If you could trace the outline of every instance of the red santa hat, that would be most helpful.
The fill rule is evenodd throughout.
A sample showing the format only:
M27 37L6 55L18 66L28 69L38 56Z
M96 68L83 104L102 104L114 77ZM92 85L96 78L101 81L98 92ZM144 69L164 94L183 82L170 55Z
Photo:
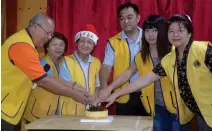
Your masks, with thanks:
M87 24L84 28L75 35L75 44L80 37L85 37L90 39L94 41L94 42L96 46L98 39L98 35L97 37L98 34L93 24Z

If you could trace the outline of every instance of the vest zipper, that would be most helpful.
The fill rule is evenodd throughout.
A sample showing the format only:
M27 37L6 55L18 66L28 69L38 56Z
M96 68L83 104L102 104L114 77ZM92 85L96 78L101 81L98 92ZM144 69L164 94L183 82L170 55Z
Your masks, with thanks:
M172 97L172 92L170 90L170 94L173 107L176 109L176 106L174 106L173 95Z
M63 112L64 101L63 101L61 109L61 115L63 115L62 110Z
M152 112L151 107L149 101L148 96L146 96L147 98L148 103L150 111L151 116L152 114Z
M47 114L48 116L51 106L50 104L48 111L47 110Z
M75 110L75 115L77 115L77 105L76 103Z

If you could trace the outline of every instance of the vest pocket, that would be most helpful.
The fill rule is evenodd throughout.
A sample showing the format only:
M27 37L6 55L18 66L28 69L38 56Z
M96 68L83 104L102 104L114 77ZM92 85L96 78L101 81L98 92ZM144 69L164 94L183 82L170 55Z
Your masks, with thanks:
M8 92L2 100L1 103L3 103L3 102L7 97L9 94Z
M21 103L19 106L17 110L15 110L15 111L13 110L15 109L9 108L11 109L7 108L6 109L10 111L13 111L15 112L14 113L15 114L11 114L10 112L10 114L6 112L5 112L2 110L1 109L2 114L3 114L8 117L10 118L14 118L16 115L17 117L17 115L21 109L24 102L22 100ZM2 108L4 105L4 103L8 103L3 101L7 101L5 100L9 97L9 93L7 94L6 95L1 102L2 106L1 104ZM6 107L8 107L7 105Z
M39 101L37 104L37 100L35 97L34 100L31 112L32 116L38 119L40 119L40 118L48 115L50 111L51 105L50 103L49 107L47 104L45 107L45 104L43 108L42 105L43 104L38 104L43 102Z
M76 114L76 110L77 108L76 103L71 103L69 100L71 99L67 100L68 97L64 97L66 98L66 100L62 102L61 108L60 111L60 115L64 116L71 115L75 115Z
M34 115L33 112L36 101L36 98L35 98L32 108L31 112L32 116L38 119L41 119L39 117Z
M173 96L171 91L170 90L170 95L172 104L175 109L177 108L174 104Z

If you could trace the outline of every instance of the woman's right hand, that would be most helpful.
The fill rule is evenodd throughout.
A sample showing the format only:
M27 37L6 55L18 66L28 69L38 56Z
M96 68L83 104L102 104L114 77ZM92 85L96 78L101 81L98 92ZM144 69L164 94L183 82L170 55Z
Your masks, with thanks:
M97 104L101 102L103 102L103 100L104 100L111 94L112 90L110 87L108 87L104 89L99 91L98 93L98 97L95 101L96 104L97 102Z
M108 102L106 106L106 108L107 108L114 103L117 97L116 93L113 93L113 94L109 96L109 97L102 101L103 102Z
M106 98L107 97L111 94L112 90L109 86L108 87L104 89L99 91L99 93L98 97L102 99Z

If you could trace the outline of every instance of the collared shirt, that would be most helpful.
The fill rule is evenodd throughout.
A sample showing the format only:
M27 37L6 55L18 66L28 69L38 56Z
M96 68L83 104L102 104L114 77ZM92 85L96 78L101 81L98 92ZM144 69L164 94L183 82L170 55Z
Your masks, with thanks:
M131 65L134 60L135 55L139 52L141 47L140 46L140 42L142 38L142 29L138 27L139 34L136 41L135 42L129 38L127 36L123 30L120 35L121 39L127 39L129 45L130 51ZM114 52L110 44L109 43L108 41L107 44L105 52L105 56L103 64L104 64L108 65L112 67L114 65L115 55L114 57ZM138 72L136 73L130 78L130 82L132 82L136 80L139 76Z
M74 54L80 65L82 69L85 76L86 82L86 86L87 90L89 88L88 83L89 85L88 81L89 73L88 69L89 71L89 66L91 62L92 64L92 57L93 56L89 55L88 62L86 63L83 61L82 60L78 55L76 51L75 50ZM61 78L67 81L71 81L72 79L71 74L70 74L68 69L66 63L62 63L62 65L60 69L60 78ZM100 87L99 75L97 75L96 80L96 87Z
M201 113L195 100L192 94L190 86L187 79L187 73L186 75L187 65L186 67L187 62L187 58L189 53L189 49L190 49L192 43L186 45L183 55L183 57L181 62L181 64L177 58L177 66L178 82L179 86L180 94L187 107L193 112L198 114L201 115ZM206 51L205 59L205 63L209 70L212 72L212 47L209 43L207 50ZM160 76L166 76L165 70L163 68L160 62L153 70L154 73ZM176 52L177 54L177 51Z

